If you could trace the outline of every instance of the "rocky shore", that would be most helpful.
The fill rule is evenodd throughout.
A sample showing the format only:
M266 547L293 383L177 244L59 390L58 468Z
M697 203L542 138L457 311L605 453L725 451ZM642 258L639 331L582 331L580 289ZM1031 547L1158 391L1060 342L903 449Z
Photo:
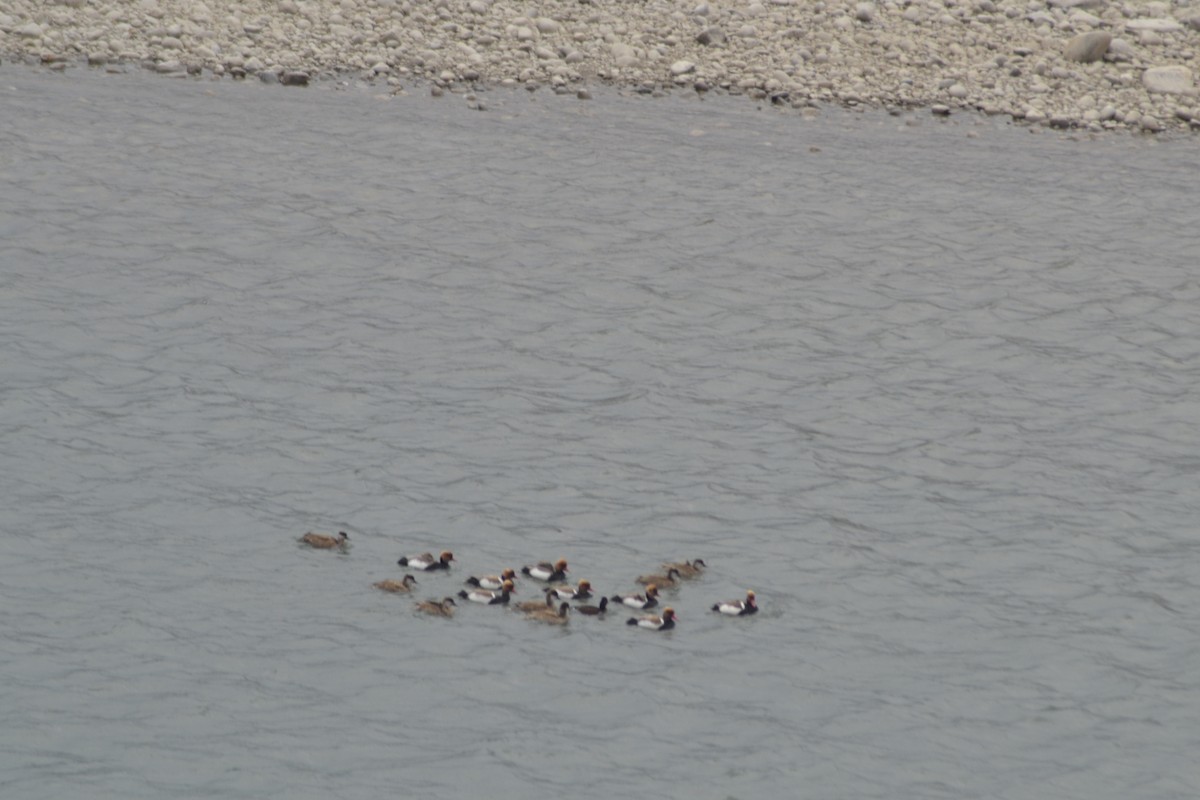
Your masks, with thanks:
M0 4L0 51L6 60L35 61L60 69L76 64L138 63L167 75L249 76L296 85L348 72L398 88L419 81L432 81L435 90L506 85L546 86L583 96L591 83L613 83L652 92L674 89L733 92L792 106L834 104L896 108L927 108L938 114L980 111L1056 128L1200 131L1200 93L1195 82L1200 48L1200 0L876 0L530 0L3 0Z

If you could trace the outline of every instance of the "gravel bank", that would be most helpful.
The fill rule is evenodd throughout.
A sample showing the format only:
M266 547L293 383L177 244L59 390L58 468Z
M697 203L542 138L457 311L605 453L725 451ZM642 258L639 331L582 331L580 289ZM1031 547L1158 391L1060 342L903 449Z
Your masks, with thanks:
M40 61L61 68L86 58L89 63L139 62L164 74L253 75L294 85L348 71L397 86L422 78L440 84L525 84L575 92L596 81L654 90L673 87L738 92L788 105L833 104L931 108L936 114L970 109L1060 128L1163 130L1200 127L1200 104L1195 75L1200 42L1200 0L1157 2L1093 0L710 0L613 0L546 0L526 3L491 0L3 0L0 4L0 51L10 59Z

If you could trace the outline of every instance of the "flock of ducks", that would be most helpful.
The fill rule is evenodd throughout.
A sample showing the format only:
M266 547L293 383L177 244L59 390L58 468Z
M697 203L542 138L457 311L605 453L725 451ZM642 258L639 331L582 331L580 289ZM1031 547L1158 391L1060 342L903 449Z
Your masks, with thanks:
M509 567L494 575L470 576L465 581L466 588L456 593L459 599L486 605L502 605L515 608L532 620L554 625L566 625L570 611L589 616L605 616L611 603L642 611L659 608L660 588L677 588L682 582L700 576L707 566L701 558L690 561L662 563L662 572L640 576L635 580L646 587L641 593L600 596L596 604L587 603L595 597L591 582L583 579L573 586L567 583L568 562L564 559L522 566L519 571L522 576L543 584L544 600L512 602L511 596L516 593L518 570ZM430 553L401 557L396 563L407 570L426 572L448 571L454 559L453 552L443 551L436 557ZM660 631L673 629L678 619L673 607L663 606L660 612L628 618L627 625ZM727 616L745 616L758 613L755 592L749 590L744 598L714 603L710 610ZM343 531L334 536L308 532L299 541L315 549L345 551L349 544L349 535ZM430 599L416 603L416 610L433 616L452 617L458 605L454 597L448 596L440 600ZM410 571L399 580L390 579L377 582L373 586L388 593L410 594L417 581Z

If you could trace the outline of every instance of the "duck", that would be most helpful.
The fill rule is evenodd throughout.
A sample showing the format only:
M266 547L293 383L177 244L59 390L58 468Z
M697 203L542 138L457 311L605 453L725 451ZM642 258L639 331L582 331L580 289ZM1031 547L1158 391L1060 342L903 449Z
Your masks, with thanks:
M560 559L554 563L543 562L530 566L522 566L521 573L537 580L548 582L565 581L568 570L567 560Z
M395 593L407 593L411 591L412 585L416 583L415 577L411 574L405 574L402 580L398 581L390 579L381 581L373 584L373 586L384 591Z
M449 569L450 563L454 558L453 554L449 551L443 551L437 560L429 552L415 556L401 557L397 563L401 566L423 571L430 571L442 569Z
M515 570L511 568L505 568L500 575L489 575L481 577L472 576L467 578L465 584L479 588L492 590L501 588L505 580L515 579Z
M571 605L564 601L556 611L552 606L534 611L526 612L526 617L532 620L544 622L548 624L556 624L560 625L568 623L567 615Z
M548 586L545 590L545 598L544 602L535 600L519 602L514 607L521 611L526 612L548 609L554 610L554 602L555 598Z
M348 534L344 531L339 531L337 537L320 534L313 532L309 532L300 537L299 541L314 548L321 549L345 548L349 540Z
M464 590L459 592L458 596L473 602L484 604L508 604L510 600L510 595L514 590L514 583L506 579L499 590L491 590L475 589L468 591Z
M632 617L627 620L627 625L641 627L654 630L669 630L675 627L677 619L674 610L670 607L665 607L661 615L655 616Z
M660 574L654 575L645 575L637 577L636 582L646 585L650 584L672 586L676 584L677 580L681 573L678 569L671 567L665 575Z
M677 569L683 579L689 579L697 576L707 567L703 559L697 558L692 561L674 562L664 562L661 566L665 569Z
M748 590L745 599L720 602L713 605L711 610L724 614L734 616L750 615L755 613L759 610L756 604L755 593L753 590Z
M440 601L432 600L428 600L420 602L416 605L417 610L431 615L447 617L452 617L454 613L452 609L457 605L452 597L447 597Z
M630 607L640 609L650 608L658 604L658 590L656 584L651 584L646 587L645 595L630 595L623 597L619 595L613 595L610 599L614 602L618 602Z
M549 592L559 599L564 600L580 600L592 598L591 585L589 580L580 580L577 587L563 586L557 586L549 588Z
M598 606L589 605L575 606L574 610L582 614L592 616L601 615L606 614L608 602L608 597L601 597Z

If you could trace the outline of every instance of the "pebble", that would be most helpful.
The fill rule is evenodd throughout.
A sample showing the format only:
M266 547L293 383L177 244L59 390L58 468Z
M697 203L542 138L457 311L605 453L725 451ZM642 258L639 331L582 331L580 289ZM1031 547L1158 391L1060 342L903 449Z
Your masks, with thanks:
M306 86L320 72L353 73L370 82L487 86L543 86L580 97L592 79L656 96L676 86L746 95L788 109L831 103L851 108L923 108L943 116L955 109L975 109L1057 127L1186 131L1198 127L1196 114L1181 117L1176 108L1196 106L1195 64L1200 63L1200 0L788 0L649 2L645 0L589 0L526 4L487 0L130 0L118 4L83 0L9 0L0 7L0 58L54 65L86 61L93 65L143 64L167 74L255 75L290 86Z
M1194 80L1191 70L1184 66L1166 66L1148 69L1143 73L1142 81L1146 89L1151 92L1174 94L1189 94L1194 92Z

